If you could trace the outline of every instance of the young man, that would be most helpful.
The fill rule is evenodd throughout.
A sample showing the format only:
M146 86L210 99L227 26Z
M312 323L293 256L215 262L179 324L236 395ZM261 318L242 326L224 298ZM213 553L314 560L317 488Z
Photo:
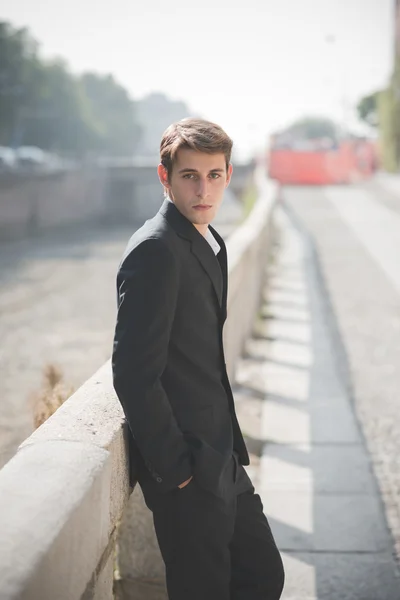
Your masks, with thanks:
M249 465L249 458L236 416L234 402L225 366L222 331L226 315L227 285L227 256L224 241L210 225L217 212L232 175L231 157L232 141L218 125L199 119L185 119L168 127L161 141L158 174L167 197L157 215L142 226L130 239L117 276L119 305L112 358L114 385L128 422L130 433L131 463L137 470L131 473L132 484L137 476L147 505L152 512L156 534L165 565L168 594L171 600L279 600L283 588L284 576L282 562L263 510L262 503L242 465Z

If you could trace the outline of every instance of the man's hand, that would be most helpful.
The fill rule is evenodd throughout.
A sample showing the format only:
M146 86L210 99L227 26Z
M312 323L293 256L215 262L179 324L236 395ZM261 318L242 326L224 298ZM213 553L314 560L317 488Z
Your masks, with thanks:
M190 483L190 482L193 478L193 476L190 477L190 478L178 486L178 488L183 488Z

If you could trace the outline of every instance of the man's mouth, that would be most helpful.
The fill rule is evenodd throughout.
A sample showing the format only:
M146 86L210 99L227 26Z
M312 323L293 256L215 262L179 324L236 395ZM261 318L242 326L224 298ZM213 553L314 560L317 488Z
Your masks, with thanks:
M208 209L212 208L212 205L203 204L199 204L192 207L196 210L201 211L210 210Z

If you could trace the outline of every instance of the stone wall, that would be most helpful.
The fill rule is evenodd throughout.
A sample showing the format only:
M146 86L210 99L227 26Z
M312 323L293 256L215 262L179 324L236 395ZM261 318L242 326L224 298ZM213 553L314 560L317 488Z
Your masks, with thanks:
M56 226L64 226L91 219L104 219L106 207L106 170L93 168L62 171L51 173L23 173L19 174L3 173L0 177L0 239L13 239L25 237Z
M138 160L119 162L108 166L86 167L51 173L0 173L0 240L21 238L42 232L51 228L70 225L90 220L101 220L109 222L139 224L154 216L163 200L163 191L157 176L156 163ZM246 186L253 168L252 164L235 166L230 188L236 196L240 196Z

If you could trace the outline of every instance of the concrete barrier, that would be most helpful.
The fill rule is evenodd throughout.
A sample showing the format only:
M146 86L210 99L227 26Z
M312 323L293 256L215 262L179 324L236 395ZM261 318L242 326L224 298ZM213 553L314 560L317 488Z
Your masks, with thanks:
M163 193L158 179L155 161L143 160L139 159L109 162L96 166L85 166L53 172L32 172L0 173L0 239L17 239L44 232L50 228L63 227L86 221L103 221L137 225L152 217L157 211L162 201ZM252 162L245 165L235 165L230 189L238 198L243 193L254 166Z
M228 374L233 381L235 364L242 350L244 342L249 336L260 304L261 292L264 276L265 261L269 251L272 237L271 232L271 211L277 196L277 184L269 180L265 179L262 172L256 171L255 180L258 190L259 198L250 214L243 224L234 231L227 241L229 274L228 305L228 318L224 327L224 344Z
M128 476L126 424L122 410L113 390L110 363L107 362L53 415L20 446L16 454L0 472L0 600L111 600L113 596L113 579L115 574L114 592L117 598L144 600L165 600L164 572L155 537L150 513L144 504L138 485L130 495ZM260 185L260 196L252 214L228 241L230 287L228 300L229 310L225 333L228 370L231 376L258 307L268 248L270 220L276 189L273 183L263 181Z
M0 239L14 239L21 238L59 226L66 226L87 220L105 219L107 206L106 199L106 170L97 168L82 168L48 173L1 173L0 178Z

